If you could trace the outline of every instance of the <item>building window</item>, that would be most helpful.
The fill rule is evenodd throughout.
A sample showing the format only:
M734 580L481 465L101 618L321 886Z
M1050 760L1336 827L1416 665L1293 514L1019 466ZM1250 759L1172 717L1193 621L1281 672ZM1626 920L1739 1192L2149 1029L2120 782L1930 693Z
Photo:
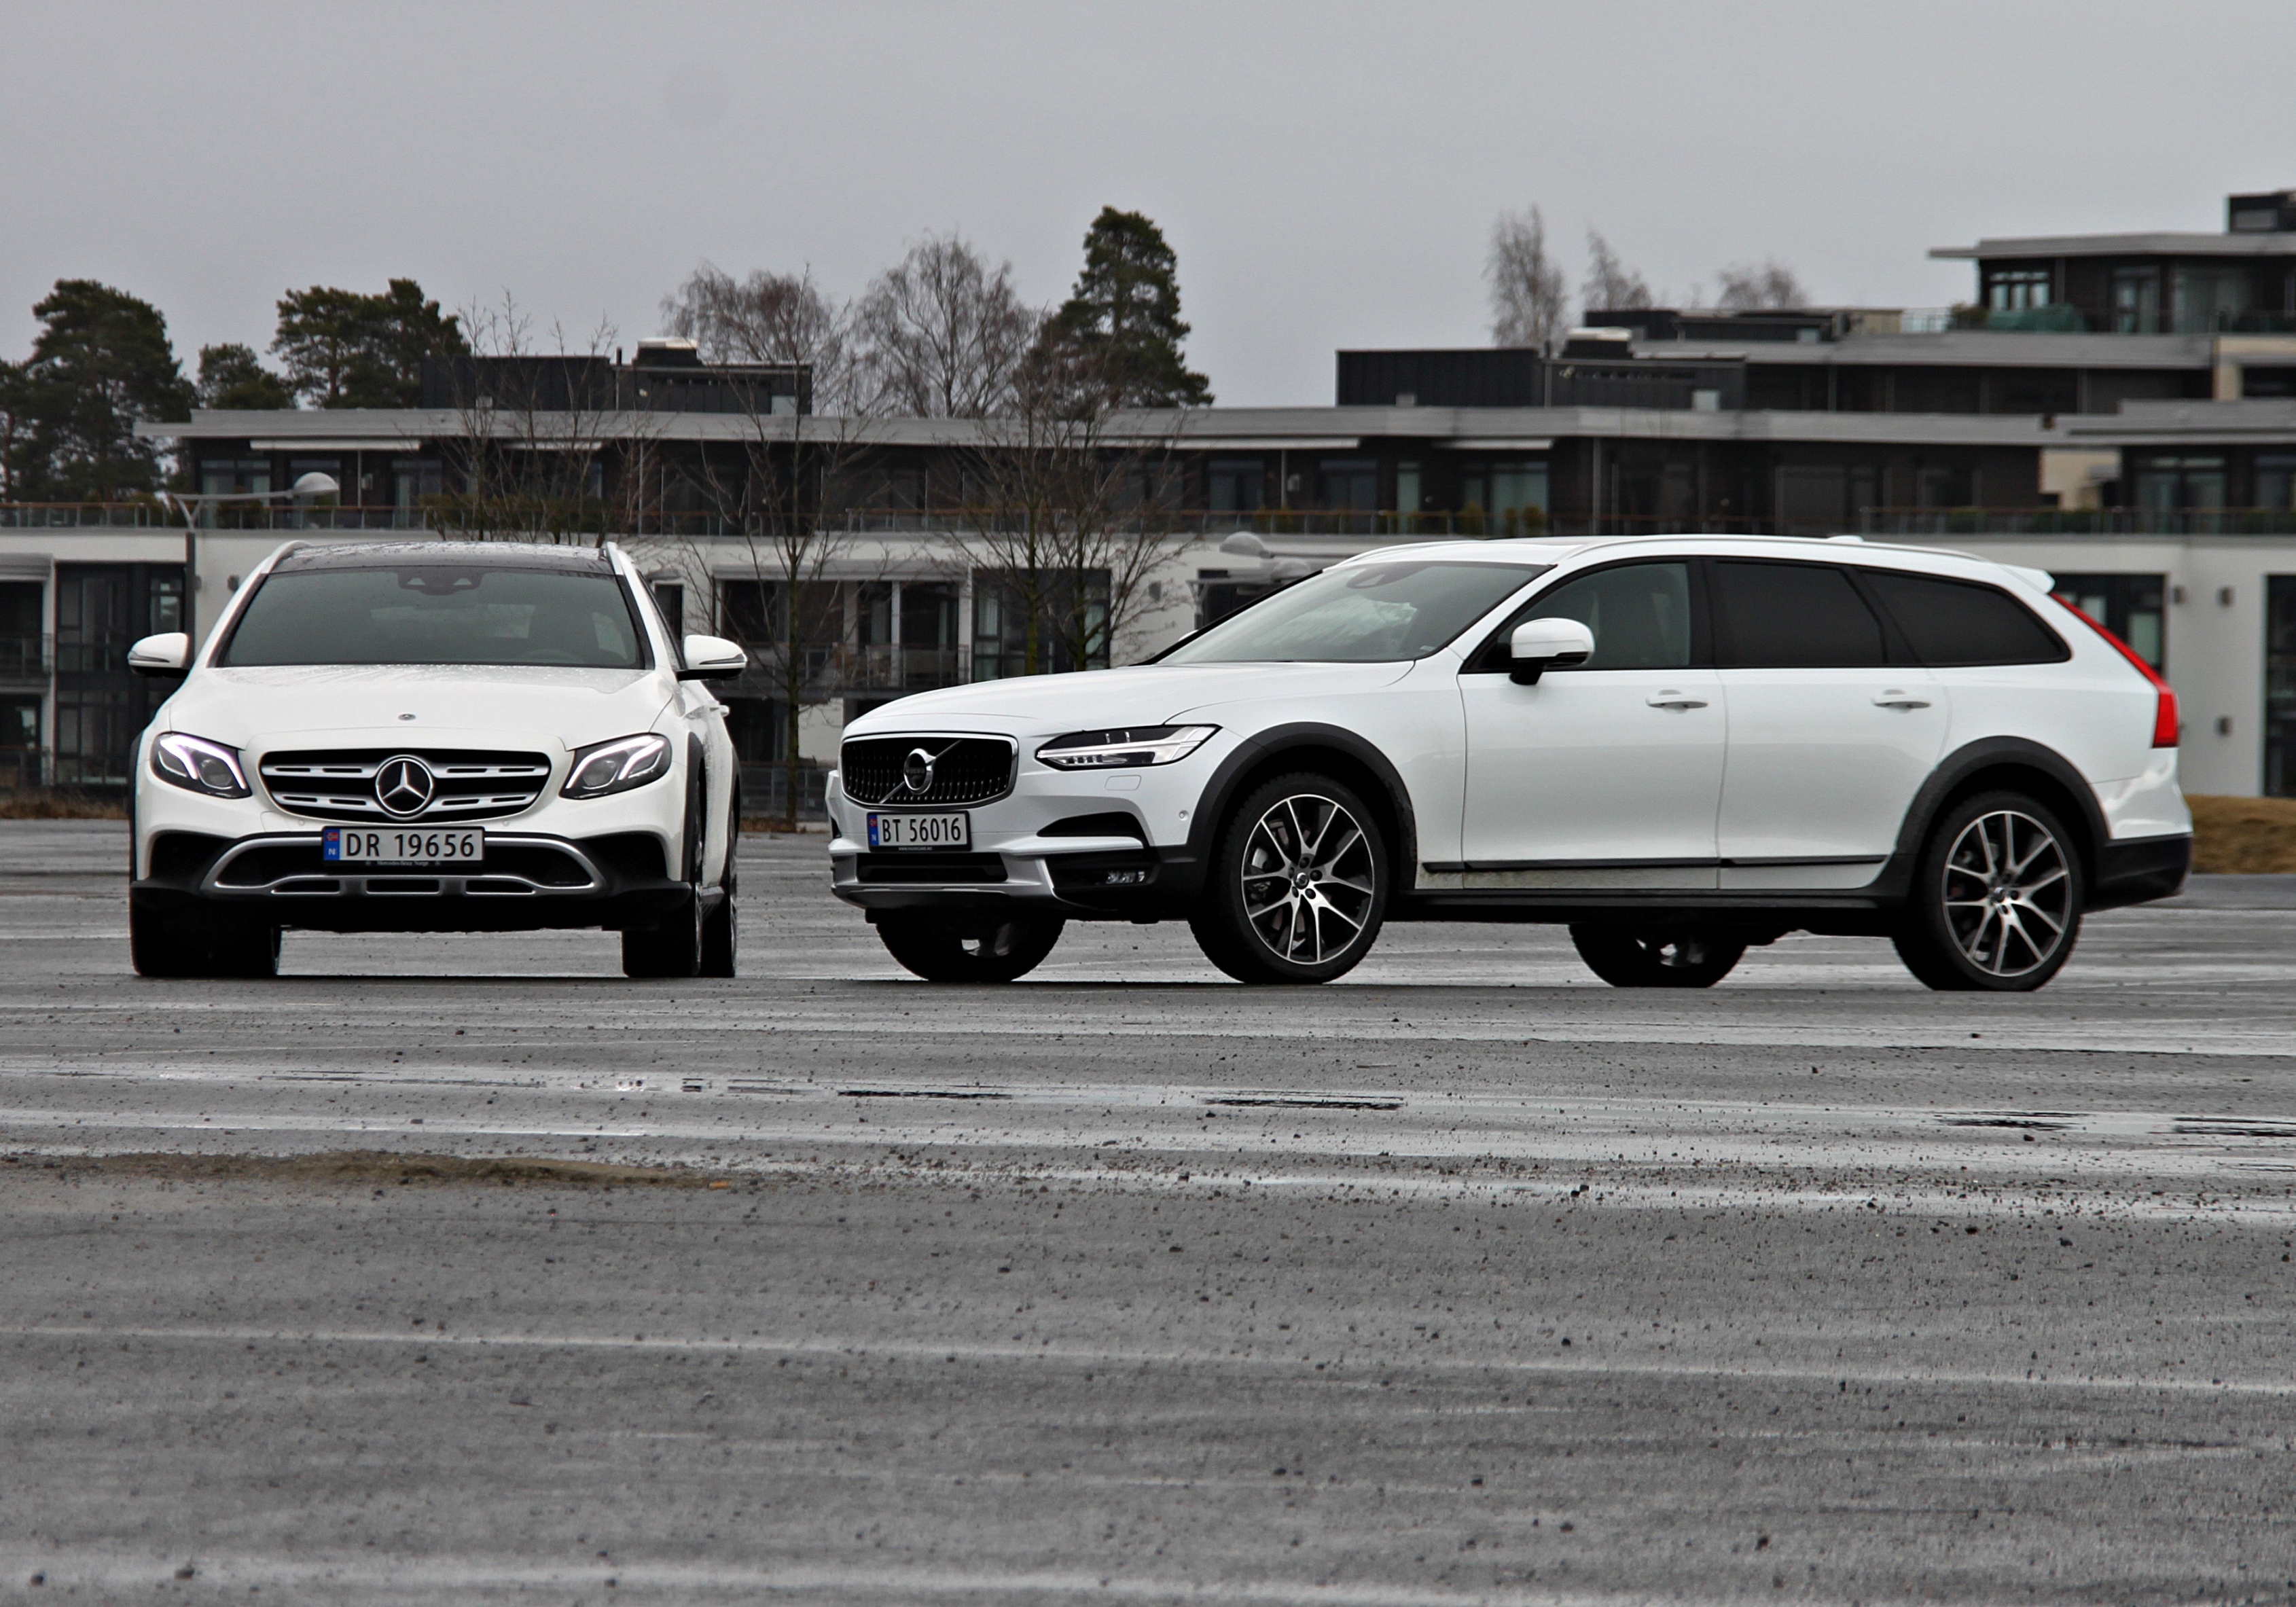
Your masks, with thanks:
M1256 457L1213 457L1207 465L1207 507L1211 512L1247 514L1267 506L1264 461Z
M1108 667L1110 649L1107 629L1108 571L1092 570L1080 577L1039 574L1031 579L1009 572L975 570L972 675L974 681Z
M206 460L200 464L201 495L219 496L267 493L271 488L271 465L268 459Z
M38 581L0 582L0 678L34 677L45 674L45 656L42 652L44 599L44 586ZM5 745L9 739L5 729L0 729L0 745Z
M2149 334L2160 332L2160 275L2157 267L2125 267L2113 270L2112 281L2112 310L2115 332Z
M392 459L394 526L398 528L422 528L425 504L443 495L443 475L439 462L411 458Z
M1549 491L1548 466L1545 461L1526 459L1479 463L1463 471L1460 477L1462 512L1488 515L1488 533L1496 535L1542 534L1546 527Z
M2268 576L2265 685L2266 727L2264 791L2267 796L2296 797L2296 576Z
M2261 455L2256 460L2255 505L2260 508L2281 510L2296 509L2296 455Z
M2156 513L2220 510L2226 505L2226 478L2225 459L2219 455L2178 455L2152 454L2137 458L2135 479L2135 506Z
M2054 299L2051 291L2051 275L2048 269L1996 269L1988 275L1988 305L1994 310L2006 311L2036 308L2047 305Z
M2107 573L2093 574L2059 573L2054 576L2054 594L2088 616L2120 639L2155 669L2166 673L2165 611L2163 605L2167 578L2158 574Z
M2247 267L2179 266L2173 271L2172 306L2175 331L2179 333L2210 332L2236 326L2251 307L2252 277Z
M1378 467L1376 460L1365 458L1325 458L1318 464L1322 506L1327 510L1369 512L1378 506Z
M40 745L41 701L37 696L12 695L0 698L0 791L37 787L42 781Z

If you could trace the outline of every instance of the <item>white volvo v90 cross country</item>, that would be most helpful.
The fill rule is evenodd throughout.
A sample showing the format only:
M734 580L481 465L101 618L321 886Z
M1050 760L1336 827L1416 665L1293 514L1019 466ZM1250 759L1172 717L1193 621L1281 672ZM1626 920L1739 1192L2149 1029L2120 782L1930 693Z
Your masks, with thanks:
M746 661L738 646L709 636L671 637L642 580L616 548L447 542L283 546L249 577L198 652L183 634L146 637L129 654L140 672L185 676L140 740L132 804L131 939L134 967L146 976L275 974L283 927L350 931L445 931L601 928L620 931L624 969L632 977L734 974L739 779L720 702L695 682L739 675Z
M1137 668L974 685L901 699L849 724L829 794L834 891L863 908L898 961L929 980L1010 980L1041 962L1070 920L1186 920L1212 963L1246 981L1323 982L1357 964L1387 920L1562 922L1593 971L1616 986L1708 987L1747 949L1794 931L1886 936L1917 979L1937 989L2030 990L2066 963L2085 913L2169 896L2190 864L2190 818L2177 783L2175 694L2117 639L2049 595L2049 577L1949 553L1856 542L1685 536L1605 540L1496 540L1395 547L1351 558L1221 621Z

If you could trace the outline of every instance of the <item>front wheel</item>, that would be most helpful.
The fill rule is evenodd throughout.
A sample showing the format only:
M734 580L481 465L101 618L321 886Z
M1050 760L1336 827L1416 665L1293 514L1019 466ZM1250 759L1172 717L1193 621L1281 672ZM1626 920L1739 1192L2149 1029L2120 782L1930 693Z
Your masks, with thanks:
M1693 931L1644 933L1597 925L1573 925L1568 930L1579 955L1599 978L1615 987L1701 988L1713 986L1728 974L1742 958L1747 945L1710 933Z
M701 975L703 958L705 917L697 889L682 888L671 910L656 924L622 931L622 965L626 977L636 979L690 979Z
M1013 980L1036 968L1054 950L1066 922L1058 917L1020 915L966 922L920 912L884 912L874 924L882 943L899 964L923 980L935 982L1001 983Z
M1375 942L1388 898L1388 861L1377 819L1351 789L1328 775L1304 773L1277 777L1255 789L1234 808L1217 838L1202 899L1190 924L1205 956L1229 976L1249 983L1319 983L1335 979L1356 966Z
M2051 810L2030 797L2001 791L1966 799L1941 816L1918 863L1911 898L1892 942L1912 975L1932 989L1946 991L2031 991L2047 983L2065 963L2078 938L2085 897L2081 866L2068 833Z

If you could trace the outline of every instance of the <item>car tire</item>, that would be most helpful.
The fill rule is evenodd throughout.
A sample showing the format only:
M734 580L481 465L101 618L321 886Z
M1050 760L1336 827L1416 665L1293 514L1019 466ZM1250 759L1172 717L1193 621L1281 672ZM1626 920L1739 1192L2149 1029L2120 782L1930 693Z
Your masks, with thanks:
M1600 979L1614 987L1698 988L1711 987L1726 976L1742 959L1747 945L1714 933L1700 931L1639 932L1611 926L1574 924L1568 930L1580 957Z
M1202 952L1222 972L1247 983L1308 984L1330 981L1354 968L1375 943L1384 915L1390 880L1386 847L1377 819L1351 788L1328 775L1303 771L1274 778L1251 791L1232 808L1215 839L1203 895L1189 924Z
M626 977L639 979L691 979L702 973L704 914L695 889L681 889L675 906L658 924L625 930L622 934L622 967Z
M2029 796L2005 791L1975 795L1949 808L1935 824L1916 865L1914 884L1892 943L1909 972L1927 987L1939 991L2031 991L2047 983L2067 962L2078 938L2087 890L2074 840L2052 809Z
M130 902L131 962L136 973L146 978L168 979L227 978L261 979L276 976L283 929L222 916L193 922L164 915Z
M699 976L730 979L736 975L738 947L738 882L737 862L740 832L739 796L735 798L729 820L726 856L719 884L722 896L703 919Z
M966 923L923 912L882 913L875 924L878 935L896 961L916 976L931 982L999 983L1012 981L1035 969L1052 951L1064 931L1065 922L1058 917L1023 915Z

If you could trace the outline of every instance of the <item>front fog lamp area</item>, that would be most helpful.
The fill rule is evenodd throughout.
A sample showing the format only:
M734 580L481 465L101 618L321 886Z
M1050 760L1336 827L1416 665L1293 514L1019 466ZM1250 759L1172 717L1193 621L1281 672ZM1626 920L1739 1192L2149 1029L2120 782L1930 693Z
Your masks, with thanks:
M1156 726L1078 732L1058 737L1037 750L1037 759L1049 767L1070 770L1137 767L1173 763L1191 754L1218 729L1212 726Z
M628 791L658 780L668 772L671 750L668 739L656 733L623 738L580 750L575 755L562 795L578 799L595 798Z
M152 772L164 782L205 795L230 799L251 796L237 749L189 734L171 733L154 738L151 751Z

